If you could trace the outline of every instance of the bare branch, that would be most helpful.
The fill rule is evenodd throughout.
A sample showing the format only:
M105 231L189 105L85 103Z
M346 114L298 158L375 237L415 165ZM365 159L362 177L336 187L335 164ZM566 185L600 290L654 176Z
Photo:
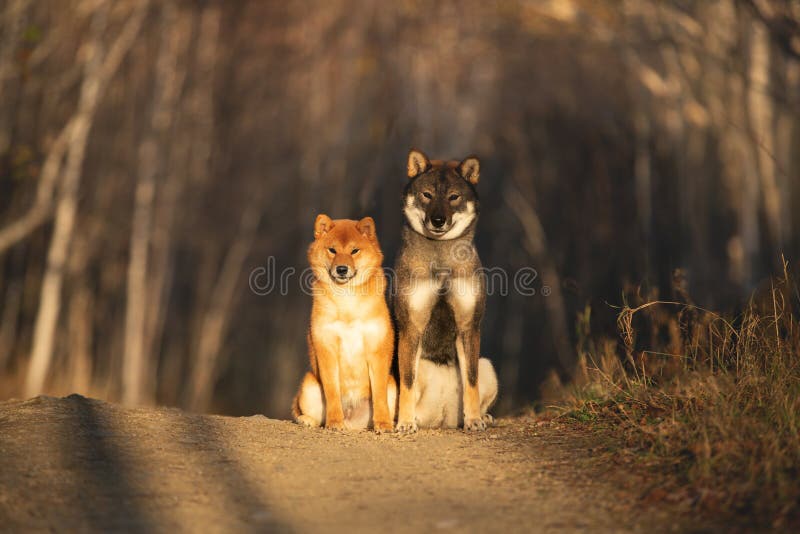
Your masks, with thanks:
M56 187L68 141L72 136L72 131L76 123L74 116L64 127L53 144L44 163L37 188L36 196L33 204L22 217L0 230L0 255L4 254L11 247L25 239L43 224L47 222L52 215L52 208L53 194Z

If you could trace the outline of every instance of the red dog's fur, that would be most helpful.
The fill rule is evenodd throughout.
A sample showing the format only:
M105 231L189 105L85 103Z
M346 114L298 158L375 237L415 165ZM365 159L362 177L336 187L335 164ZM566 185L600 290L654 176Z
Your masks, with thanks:
M297 422L309 426L323 426L333 429L373 427L376 432L392 432L397 392L390 369L394 346L394 333L384 294L386 281L382 268L383 256L376 237L374 221L368 217L361 220L331 220L327 215L318 215L315 225L315 240L308 250L308 259L316 277L313 289L314 298L308 340L311 371L305 375L293 405L293 414ZM336 277L337 267L354 275L345 281Z

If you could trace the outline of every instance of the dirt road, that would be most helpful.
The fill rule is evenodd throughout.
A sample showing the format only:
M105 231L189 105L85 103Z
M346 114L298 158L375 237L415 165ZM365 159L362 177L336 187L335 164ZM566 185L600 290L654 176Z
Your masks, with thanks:
M485 433L471 435L458 431L424 431L412 436L341 433L305 429L289 422L272 420L259 416L240 418L192 415L173 409L128 409L75 395L62 399L46 397L0 403L0 531L257 532L559 532L667 532L694 529L687 516L668 509L649 510L637 504L646 482L624 473L592 451L592 440L571 430L537 423L532 417L501 420Z

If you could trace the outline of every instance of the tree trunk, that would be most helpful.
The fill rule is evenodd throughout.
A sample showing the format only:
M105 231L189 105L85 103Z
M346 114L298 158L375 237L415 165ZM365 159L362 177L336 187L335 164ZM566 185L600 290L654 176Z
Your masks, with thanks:
M40 393L44 386L52 359L56 326L61 306L61 294L65 266L75 225L79 186L88 137L101 95L137 36L142 25L148 6L147 2L140 2L104 58L103 34L107 26L108 2L102 1L97 6L93 17L90 41L85 44L86 60L78 106L67 144L67 157L62 180L41 292L39 308L34 328L33 343L25 386L25 394L29 397Z
M8 362L11 358L16 340L23 294L23 282L17 278L8 282L4 298L2 318L0 324L0 374L4 371Z
M226 334L231 312L235 302L236 293L242 276L242 268L252 246L261 217L261 195L253 195L240 220L237 235L227 253L211 294L211 298L200 329L195 363L191 377L189 402L192 410L199 411L206 410L210 402L214 384L219 368L219 354Z
M152 374L147 367L152 367L151 348L147 343L146 312L148 308L149 252L152 239L152 224L157 176L164 173L166 135L173 123L173 111L180 93L185 73L185 62L178 61L188 39L183 24L178 23L178 9L174 2L168 2L163 5L161 31L162 41L156 65L155 81L156 87L149 132L141 143L139 151L139 176L136 187L127 276L127 290L125 344L123 364L123 402L130 405L155 402Z
M763 197L763 206L769 242L765 248L769 250L781 250L783 243L783 235L780 194L777 183L775 158L776 156L773 101L770 91L771 86L770 75L770 45L767 29L759 22L755 22L752 29L750 41L750 58L748 88L748 111L747 120L750 145L753 154ZM773 257L772 265L777 268L781 258Z
M11 73L16 64L15 56L20 40L20 35L26 23L26 12L30 4L30 0L11 0L6 6L0 19L4 33L0 39L0 155L6 154L11 142L10 113L15 101L7 95L11 92L9 86L13 77Z
M82 280L72 294L70 299L68 327L69 337L69 356L68 365L70 385L70 391L89 396L91 392L93 371L92 346L94 295L86 281Z

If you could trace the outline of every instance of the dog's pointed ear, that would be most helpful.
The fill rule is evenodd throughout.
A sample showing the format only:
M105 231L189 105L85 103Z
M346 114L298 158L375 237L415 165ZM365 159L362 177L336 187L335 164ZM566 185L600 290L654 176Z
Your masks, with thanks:
M356 225L356 227L359 232L366 237L371 240L376 240L376 229L374 220L370 217L363 217Z
M318 239L333 228L334 224L330 217L324 214L319 214L316 219L314 227L314 235L315 239Z
M408 156L407 168L408 178L414 178L423 173L429 169L431 164L426 155L420 151L415 149L411 149Z
M466 158L459 164L458 169L459 174L467 181L474 185L478 184L480 172L480 163L477 157L473 156L470 156Z

